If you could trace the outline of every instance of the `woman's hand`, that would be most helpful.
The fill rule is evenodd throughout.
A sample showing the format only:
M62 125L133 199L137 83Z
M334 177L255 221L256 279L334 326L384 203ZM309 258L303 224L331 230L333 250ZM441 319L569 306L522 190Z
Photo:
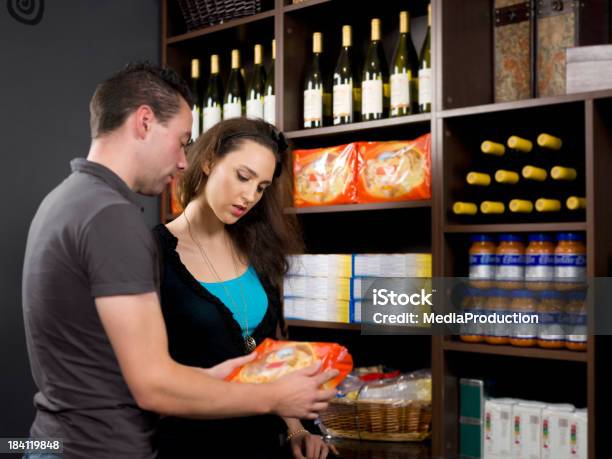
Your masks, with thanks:
M219 379L224 379L235 369L252 361L256 357L256 353L252 351L252 353L245 356L229 359L211 368L202 369L200 370L214 378Z
M328 456L330 448L324 441L322 437L317 435L314 435L308 432L303 432L290 438L290 445L292 453L295 459L324 459ZM337 452L333 446L331 446L333 454L337 454Z

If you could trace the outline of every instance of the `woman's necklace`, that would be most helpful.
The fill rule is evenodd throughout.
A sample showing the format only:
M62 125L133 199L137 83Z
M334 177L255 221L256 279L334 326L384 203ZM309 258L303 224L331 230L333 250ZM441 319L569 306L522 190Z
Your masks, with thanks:
M223 288L227 296L230 300L236 311L238 309L232 295L230 293L225 284L221 279L203 248L193 235L190 222L187 216L186 209L183 213L187 222L188 230L190 237L199 250L202 257L209 268ZM238 279L238 283L240 290L242 299L246 329L246 336L244 339L244 344L245 350L249 353L255 349L256 343L255 339L249 334L248 315L248 308L240 280ZM233 259L236 276L238 278L238 271L235 259Z

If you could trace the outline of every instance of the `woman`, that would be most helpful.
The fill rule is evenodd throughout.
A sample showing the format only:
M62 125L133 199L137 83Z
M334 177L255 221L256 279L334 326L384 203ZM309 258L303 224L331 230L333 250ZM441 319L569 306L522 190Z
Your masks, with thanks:
M301 250L296 221L282 213L286 202L290 160L284 136L271 125L260 120L237 118L218 123L199 138L188 152L188 167L179 183L179 198L185 211L167 226L158 225L154 231L161 247L162 269L161 303L168 332L170 352L175 361L188 365L208 368L228 359L250 353L265 337L279 337L284 327L280 294L282 279L288 268L286 254ZM266 458L285 457L279 441L285 436L295 457L322 458L327 457L328 449L322 438L306 431L297 419L282 419L272 415L218 420L191 420L168 417L161 419L157 440L159 458L194 457L233 457Z

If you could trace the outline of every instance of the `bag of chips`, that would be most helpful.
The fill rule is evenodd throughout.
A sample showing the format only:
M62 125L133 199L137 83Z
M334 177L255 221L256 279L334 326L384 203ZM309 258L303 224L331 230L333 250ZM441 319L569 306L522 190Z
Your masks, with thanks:
M267 338L254 351L257 355L255 359L249 363L235 369L226 379L232 381L246 383L265 383L274 381L292 372L309 366L319 361L321 362L318 373L334 368L339 370L340 374L323 385L326 389L335 388L346 376L352 370L353 364L352 357L346 348L336 343L280 341Z
M356 144L351 143L334 147L303 150L295 150L293 154L294 192L294 203L296 207L323 205L348 204L356 202L356 174L357 170L356 163L357 159Z
M415 200L431 198L431 134L426 134L413 141L360 142L358 149L358 169L357 202L362 203Z

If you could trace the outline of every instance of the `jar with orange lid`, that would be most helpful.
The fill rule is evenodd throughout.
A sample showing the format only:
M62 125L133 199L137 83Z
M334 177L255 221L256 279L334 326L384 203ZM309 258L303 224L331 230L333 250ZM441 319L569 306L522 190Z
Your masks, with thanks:
M479 288L491 288L495 279L496 267L496 247L495 240L491 235L478 234L472 235L470 239L472 244L469 250L469 273L470 285Z
M467 288L463 297L461 312L464 314L469 313L476 315L482 313L482 299L485 298L481 295L483 291L475 288ZM481 325L475 322L460 324L460 340L465 342L474 343L479 343L483 341L482 329Z
M518 289L523 286L524 276L524 260L525 248L521 237L514 234L502 234L500 237L500 242L496 250L496 287L503 289Z
M485 307L487 316L491 320L488 320L484 338L486 343L500 345L509 343L508 328L506 324L502 323L500 319L509 313L510 301L510 292L502 289L493 289L489 291Z
M531 290L546 290L552 288L552 282L554 278L554 273L555 247L552 236L544 233L535 233L528 236L529 243L525 251L525 286Z
M554 279L556 283L556 288L561 289L571 289L573 284L582 283L586 282L586 248L582 234L578 233L564 232L566 233L559 233L557 238L558 242L555 251L555 260Z
M565 311L564 295L558 291L547 290L547 291L540 292L540 296L537 309L539 319L537 344L541 347L552 349L559 349L565 347L565 333L563 329L562 319Z
M586 289L579 291L573 291L566 294L567 299L566 312L568 333L566 338L565 345L567 349L578 351L587 351L587 324Z
M517 290L511 292L510 313L522 316L523 320L519 318L512 324L508 325L510 332L510 344L514 346L523 347L531 347L537 345L537 324L529 321L537 317L537 306L538 300L535 292L525 289Z

